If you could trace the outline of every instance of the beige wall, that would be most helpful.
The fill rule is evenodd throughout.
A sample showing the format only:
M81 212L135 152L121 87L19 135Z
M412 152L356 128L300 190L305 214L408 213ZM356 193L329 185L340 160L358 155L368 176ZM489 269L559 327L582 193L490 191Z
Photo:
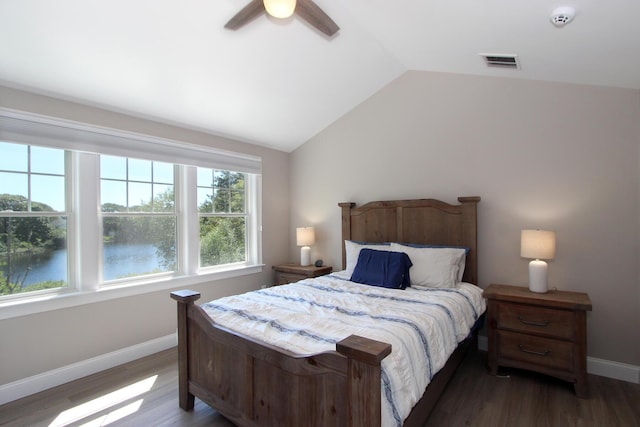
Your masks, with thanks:
M148 294L96 303L0 321L0 360L4 361L0 374L0 385L11 382L171 334L175 332L175 302L169 298L169 290ZM254 289L272 282L272 265L288 260L289 250L286 237L289 232L289 215L286 207L289 203L289 154L185 129L41 96L30 94L0 86L0 106L73 120L254 155L262 157L263 176L263 261L265 265L261 273L191 287L201 292L203 302L222 296Z
M335 268L340 267L340 215L337 202L364 202L374 200L433 197L456 203L456 196L481 195L479 210L479 284L484 287L491 283L528 284L528 260L519 258L519 230L532 227L557 231L557 257L549 263L550 284L559 289L589 292L594 308L588 316L588 356L640 366L640 291L638 266L639 254L639 198L640 92L633 90L423 72L407 72L294 152L291 161L292 226L316 225L319 241L312 249L312 258L323 258ZM290 253L295 256L298 250L290 237Z

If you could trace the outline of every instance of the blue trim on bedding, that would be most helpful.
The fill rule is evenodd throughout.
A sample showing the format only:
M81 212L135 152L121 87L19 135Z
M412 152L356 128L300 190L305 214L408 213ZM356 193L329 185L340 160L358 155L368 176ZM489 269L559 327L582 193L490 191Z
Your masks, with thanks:
M202 307L223 312L231 312L238 316L257 323L266 324L284 333L288 333L303 336L317 341L335 344L337 340L330 338L322 337L316 334L310 332L304 329L297 329L286 327L278 322L274 319L262 318L256 315L250 314L243 310L238 309L234 309L209 302L203 305Z
M412 289L423 292L436 292L434 291L449 292L456 293L464 298L468 303L473 313L474 320L477 320L479 316L476 309L474 305L470 299L469 296L455 288L420 288L412 287Z
M382 369L381 374L381 379L383 386L385 396L388 402L392 403L391 404L392 414L397 427L401 427L403 423L395 405L392 402L394 401L393 397L393 393L391 387L390 380L386 371Z
M404 297L390 296L377 294L375 293L350 291L341 289L337 289L311 283L305 283L304 286L308 286L321 291L331 292L364 296L369 298L382 299L386 299L398 302L403 302L423 305L432 306L442 309L447 314L453 325L453 330L456 331L456 324L454 317L449 308L441 304L429 301L417 300ZM477 317L476 311L467 296L458 291L457 293L465 297L471 306L475 320Z
M308 304L317 307L334 310L345 315L357 317L368 317L372 319L392 322L406 325L413 329L419 337L422 343L428 363L428 369L429 379L433 377L432 366L432 360L428 340L425 334L421 331L419 326L414 322L402 318L386 316L375 316L363 311L350 310L343 307L326 304L321 304L315 301L308 300L300 297L292 297L270 292L266 290L259 290L254 293L276 298L284 299L284 300ZM329 288L319 289L320 290L333 290ZM383 296L375 296L381 298L386 298ZM450 319L452 319L450 312L449 313ZM455 321L454 324L455 331Z
M475 320L477 320L479 316L477 312L476 308L471 300L468 295L462 292L456 288L435 288L415 287L415 286L410 288L417 291L426 292L438 292L438 291L455 293L463 297L467 302L472 311ZM325 277L331 278L337 280L345 281L349 282L349 279L332 274L330 274ZM309 283L304 283L305 286L309 286L313 287L317 289L322 289L321 285L316 285ZM347 292L347 291L329 288L336 292ZM350 292L348 293L367 295L376 296L370 294Z

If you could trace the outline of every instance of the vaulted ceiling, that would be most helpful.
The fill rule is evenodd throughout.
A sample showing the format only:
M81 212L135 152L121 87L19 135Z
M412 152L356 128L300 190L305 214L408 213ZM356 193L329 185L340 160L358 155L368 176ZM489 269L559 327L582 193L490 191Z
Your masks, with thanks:
M236 31L224 29L224 24L250 0L0 0L0 84L178 125L286 151L295 149L407 70L471 74L640 89L640 2L632 0L579 0L569 3L553 0L524 1L520 0L315 0L318 5L340 26L340 31L330 39L296 16L281 21L263 15ZM520 69L488 68L480 53L518 55ZM559 29L549 21L553 9L567 4L576 8L574 21Z

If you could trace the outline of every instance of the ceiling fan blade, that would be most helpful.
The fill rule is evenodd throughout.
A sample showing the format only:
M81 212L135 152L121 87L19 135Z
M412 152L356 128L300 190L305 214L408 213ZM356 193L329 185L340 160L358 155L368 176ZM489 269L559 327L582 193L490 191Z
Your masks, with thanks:
M225 28L235 30L250 22L258 16L265 12L263 0L252 0L249 4L242 9L235 15L225 24Z
M303 19L323 33L329 36L333 35L340 29L336 23L318 6L311 0L297 0L295 12L297 14Z

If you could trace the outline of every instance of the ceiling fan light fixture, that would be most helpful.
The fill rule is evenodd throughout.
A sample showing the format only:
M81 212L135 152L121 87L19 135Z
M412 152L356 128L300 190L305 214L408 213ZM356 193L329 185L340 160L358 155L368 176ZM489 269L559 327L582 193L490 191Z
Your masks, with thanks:
M296 5L296 0L263 0L264 6L268 14L276 18L287 18L293 15Z

